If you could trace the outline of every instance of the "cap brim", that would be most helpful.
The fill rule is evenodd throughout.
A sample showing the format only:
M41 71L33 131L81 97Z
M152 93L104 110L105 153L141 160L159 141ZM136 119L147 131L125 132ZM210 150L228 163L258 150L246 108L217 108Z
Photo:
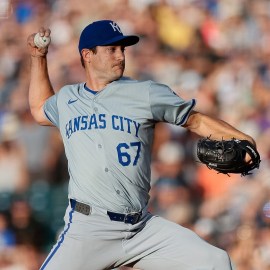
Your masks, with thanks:
M134 35L130 35L130 36L119 36L110 40L106 41L107 42L99 45L100 46L113 45L117 45L130 46L134 45L139 42L139 37Z

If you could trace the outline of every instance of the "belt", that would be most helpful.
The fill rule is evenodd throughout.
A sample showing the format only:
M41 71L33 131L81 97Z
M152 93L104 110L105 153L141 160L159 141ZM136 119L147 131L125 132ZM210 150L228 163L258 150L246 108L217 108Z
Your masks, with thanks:
M125 214L117 213L109 211L106 211L108 216L109 216L110 220L127 223L127 224L131 224L133 225L139 222L141 218L142 214L142 212L137 212ZM71 206L74 211L81 213L85 215L89 215L90 214L92 209L91 206L88 205L77 201L73 199L70 199Z
M107 210L107 215L109 216L111 220L116 221L122 222L134 225L134 224L138 223L143 213L139 212L124 214L116 213L108 211Z

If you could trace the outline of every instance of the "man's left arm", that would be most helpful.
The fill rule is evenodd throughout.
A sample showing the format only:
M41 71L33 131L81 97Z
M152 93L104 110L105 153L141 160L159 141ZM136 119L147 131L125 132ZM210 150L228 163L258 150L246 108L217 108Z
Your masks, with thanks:
M222 120L211 117L196 111L192 111L189 116L188 121L187 119L186 123L182 126L202 137L209 137L214 140L229 140L235 138L241 140L247 140L256 146L254 139L250 136L238 130L226 122Z

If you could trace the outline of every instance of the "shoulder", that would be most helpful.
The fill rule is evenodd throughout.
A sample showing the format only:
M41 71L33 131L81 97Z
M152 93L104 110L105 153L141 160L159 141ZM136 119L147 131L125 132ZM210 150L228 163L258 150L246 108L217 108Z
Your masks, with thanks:
M149 86L151 85L151 81L149 80L145 81L141 81L133 79L129 77L122 77L122 78L114 82L115 85L119 85L120 87L120 85L133 86L139 86L137 85L144 86Z
M153 89L170 89L170 87L164 84L157 82L156 82L152 80L146 80L142 81L131 79L126 77L120 80L119 79L119 83L121 83L128 84L126 83L133 84L143 86Z
M150 80L145 80L143 81L132 79L128 77L122 77L122 78L114 82L113 82L112 86L114 86L127 89L136 89L136 91L141 90L147 91L150 92L157 92L161 91L162 92L166 91L173 92L170 87L164 84L160 83Z
M62 96L70 96L77 95L79 91L80 88L83 87L84 83L78 83L76 84L72 84L63 86L56 94Z
M150 95L172 95L172 94L176 95L175 93L168 85L153 81L149 81L150 85L149 87Z

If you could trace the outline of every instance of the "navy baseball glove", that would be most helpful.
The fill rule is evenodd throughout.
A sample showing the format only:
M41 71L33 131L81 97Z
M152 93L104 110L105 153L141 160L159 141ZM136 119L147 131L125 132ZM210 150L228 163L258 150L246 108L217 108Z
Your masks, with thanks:
M212 140L209 138L203 138L198 141L197 148L197 155L200 161L208 167L208 168L216 170L218 173L229 174L231 173L240 174L244 176L251 174L250 171L256 168L259 168L260 162L260 156L258 152L253 144L246 140L239 140L235 139L218 141L216 140ZM248 153L251 158L251 162L246 162L245 158L247 153Z

